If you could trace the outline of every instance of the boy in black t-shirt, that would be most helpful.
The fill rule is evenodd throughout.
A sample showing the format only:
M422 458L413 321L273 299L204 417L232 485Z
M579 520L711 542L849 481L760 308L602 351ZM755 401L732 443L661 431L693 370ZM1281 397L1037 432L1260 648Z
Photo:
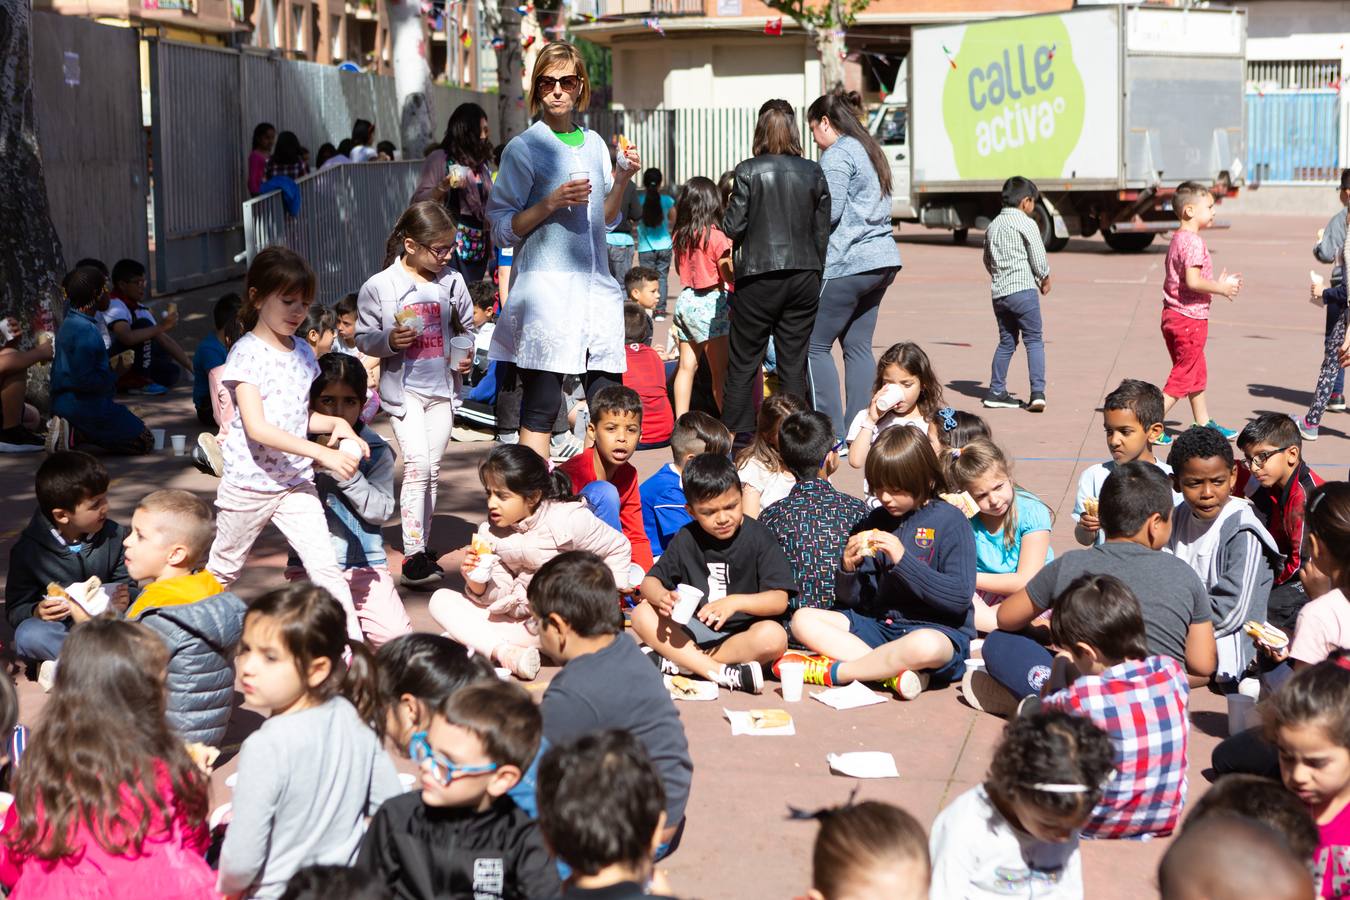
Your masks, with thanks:
M683 671L712 680L729 689L759 693L763 686L762 665L776 659L786 650L786 632L776 620L787 608L789 597L798 591L792 570L776 539L764 526L741 513L741 484L733 464L725 457L706 453L691 460L681 473L688 510L694 520L677 534L640 586L643 602L631 613L634 632L655 651L653 658L663 670L673 674ZM679 624L671 617L677 603L679 584L702 590L704 597L687 623Z

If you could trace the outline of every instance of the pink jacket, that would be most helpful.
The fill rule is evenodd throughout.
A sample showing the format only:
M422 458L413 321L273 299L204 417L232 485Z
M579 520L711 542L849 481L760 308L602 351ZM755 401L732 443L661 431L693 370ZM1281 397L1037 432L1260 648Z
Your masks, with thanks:
M113 855L100 846L83 823L77 826L74 844L83 848L75 854L52 861L19 854L5 842L0 841L0 882L11 889L10 900L109 900L128 897L153 897L159 900L202 900L221 896L215 889L215 876L203 858L210 838L205 824L190 828L180 815L174 814L166 830L162 822L155 822L138 855ZM173 788L166 768L156 761L159 772L158 786L161 795L168 795ZM4 820L3 831L18 829L18 807L12 804ZM126 792L127 814L136 816L130 795Z
M599 556L611 570L619 587L629 586L630 544L624 536L600 520L582 502L558 502L545 500L530 517L506 528L494 528L484 522L479 529L479 535L493 544L500 563L492 568L492 578L482 596L472 599L494 613L528 621L531 617L526 591L534 573L548 561L563 552L574 550L589 551Z

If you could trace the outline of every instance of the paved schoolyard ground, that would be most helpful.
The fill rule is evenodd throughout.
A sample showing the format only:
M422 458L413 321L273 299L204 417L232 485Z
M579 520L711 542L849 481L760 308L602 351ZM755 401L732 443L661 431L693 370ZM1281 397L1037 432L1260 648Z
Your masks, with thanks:
M982 780L1002 724L963 705L955 688L845 713L809 700L791 706L798 734L782 738L731 737L721 709L779 705L776 683L761 697L723 694L723 702L680 706L696 764L688 827L680 850L665 864L679 896L710 898L795 896L807 887L814 825L786 820L788 805L806 808L842 802L852 793L903 805L926 824L955 796ZM1098 240L1075 240L1052 259L1054 291L1043 303L1048 341L1049 409L1040 416L1017 410L983 410L997 438L1017 459L1016 479L1045 500L1057 516L1052 545L1061 554L1073 547L1071 513L1076 472L1105 456L1099 408L1103 396L1124 376L1163 382L1169 365L1158 327L1165 240L1139 255L1114 255ZM1220 422L1236 428L1258 411L1300 412L1309 399L1322 346L1322 313L1306 301L1309 252L1324 218L1236 218L1232 230L1207 234L1216 268L1242 272L1246 286L1235 303L1216 301L1210 335L1211 410ZM977 412L996 338L978 241L955 247L944 233L907 230L900 238L905 267L886 297L875 341L878 352L899 339L916 340L928 349L953 406ZM443 461L433 545L443 551L447 586L456 586L459 548L484 515L476 466L488 444L455 444ZM1105 900L1149 895L1165 841L1088 844L1084 849L1088 896ZM216 485L182 461L166 454L134 460L110 459L112 515L127 523L138 498L157 487L181 487L211 497ZM0 488L9 499L0 531L0 569L8 569L8 550L33 509L32 472L40 457L0 457ZM1204 790L1210 751L1227 729L1223 702L1204 690L1192 697L1191 797ZM829 774L825 755L850 750L886 750L895 756L901 778L861 782ZM1345 478L1350 415L1330 414L1306 455L1323 476ZM198 430L185 387L163 399L130 401L152 426L187 435L189 447ZM237 588L246 598L279 582L285 555L280 537L269 529ZM184 333L202 333L212 290L183 299ZM20 684L24 721L36 721L44 697L33 683ZM405 599L417 627L432 628L424 594L407 593ZM645 477L669 459L664 451L646 451L636 460ZM1024 357L1018 357L1010 381L1013 392L1026 397ZM846 466L835 479L844 490L861 491L860 474ZM215 804L228 800L228 762L215 777ZM233 741L241 738L258 719L240 713ZM399 544L396 525L385 531L392 548ZM1187 411L1178 407L1171 419L1181 423Z

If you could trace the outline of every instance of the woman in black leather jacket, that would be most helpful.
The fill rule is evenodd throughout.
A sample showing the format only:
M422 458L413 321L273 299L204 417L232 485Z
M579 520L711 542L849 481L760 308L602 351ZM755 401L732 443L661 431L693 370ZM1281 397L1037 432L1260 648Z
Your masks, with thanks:
M808 344L815 320L830 231L830 199L827 181L819 164L801 157L801 144L794 116L785 101L768 101L761 109L754 136L754 156L736 166L733 188L723 217L723 229L734 245L735 294L732 303L730 340L723 420L733 434L754 431L753 385L771 336L774 340L781 391L803 397L810 396L807 383Z

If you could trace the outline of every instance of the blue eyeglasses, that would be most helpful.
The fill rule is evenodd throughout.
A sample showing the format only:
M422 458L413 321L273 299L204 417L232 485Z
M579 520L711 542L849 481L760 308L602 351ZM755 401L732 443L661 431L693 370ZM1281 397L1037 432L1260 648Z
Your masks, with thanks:
M490 773L498 768L497 763L469 766L459 766L451 762L442 755L433 750L428 741L426 730L413 733L409 743L409 756L416 765L425 769L429 763L433 774L441 785L447 786L459 778L474 775Z

